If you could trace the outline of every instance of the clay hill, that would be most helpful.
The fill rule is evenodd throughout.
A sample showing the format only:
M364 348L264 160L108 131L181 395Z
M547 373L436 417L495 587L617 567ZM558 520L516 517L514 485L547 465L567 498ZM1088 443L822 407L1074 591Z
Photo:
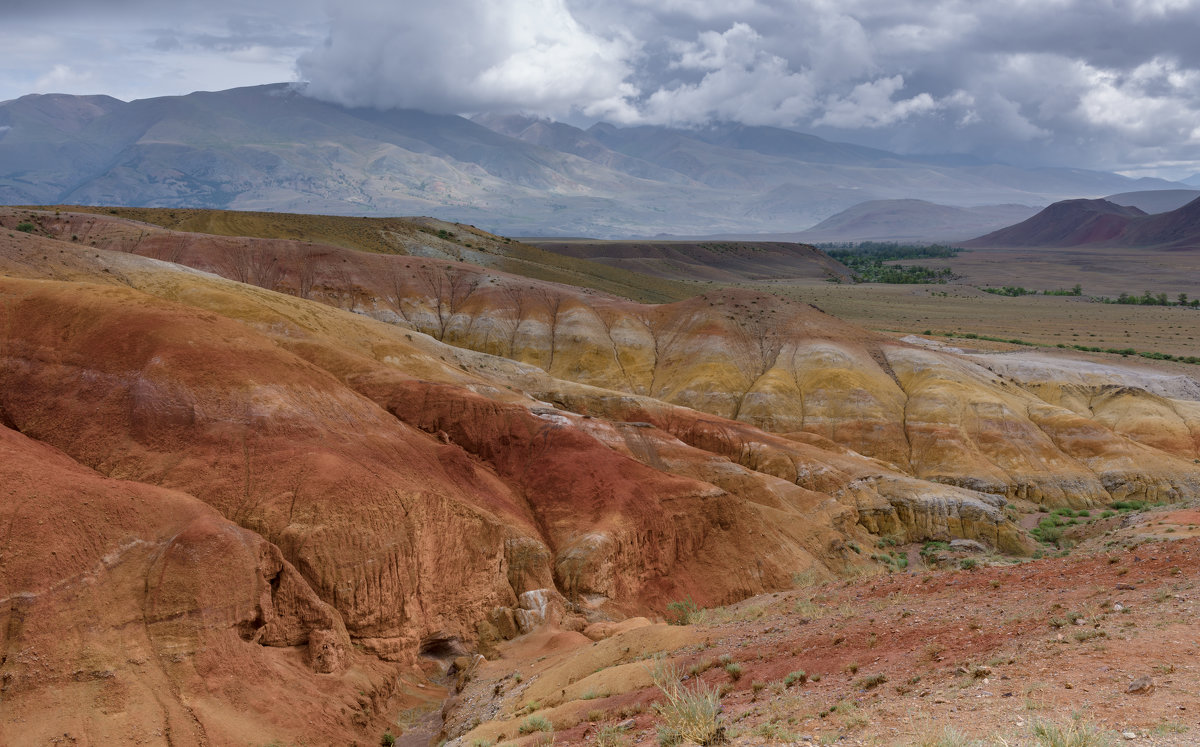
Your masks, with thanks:
M1070 247L1090 245L1120 247L1158 247L1172 249L1188 249L1200 247L1200 199L1194 199L1180 208L1150 215L1136 207L1128 207L1106 200L1069 200L1053 204L1028 220L966 242L964 247Z
M444 693L429 678L502 652L508 640L536 630L591 642L629 629L631 616L660 616L674 601L712 607L809 583L883 574L894 561L870 550L883 542L972 540L976 547L1021 558L1038 549L1022 512L1097 508L1116 500L1189 500L1200 496L1200 406L1183 383L1146 390L1096 368L1009 366L898 341L771 295L729 290L653 305L545 278L536 249L432 219L321 229L359 248L298 236L267 238L174 230L102 211L0 209L0 509L5 536L0 551L0 740L6 743L157 744L376 743L401 714L435 707ZM630 274L564 257L552 272L629 287ZM256 224L262 232L300 231L300 218L275 215ZM247 216L194 214L185 219L225 226L255 223Z
M163 207L196 207L380 216L433 214L512 235L619 237L793 232L865 200L915 197L953 205L1013 203L1043 205L1057 199L1179 187L1178 183L1073 169L1027 169L955 158L905 156L776 128L721 124L710 128L618 127L600 122L586 129L518 117L482 116L479 121L418 111L347 108L307 96L302 85L278 84L123 102L107 96L31 95L0 103L0 204L74 203Z

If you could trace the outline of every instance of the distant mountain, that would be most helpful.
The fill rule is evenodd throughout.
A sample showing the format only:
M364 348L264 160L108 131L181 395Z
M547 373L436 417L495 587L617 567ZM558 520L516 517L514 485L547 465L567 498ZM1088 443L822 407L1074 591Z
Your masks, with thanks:
M1042 204L1061 198L1179 187L1174 183L1075 169L1024 169L954 157L908 157L777 128L727 125L691 130L597 124L585 130L563 124L509 116L482 116L476 121L409 110L350 109L310 98L295 86L282 84L123 102L104 96L35 95L0 103L0 204L63 203L215 208L365 215L429 214L510 234L617 236L792 233L864 201L907 197L956 206L1009 203Z
M1196 173L1191 176L1184 179L1180 180L1179 179L1180 183L1185 184L1191 186L1200 187L1200 173Z
M1145 219L1131 222L1119 240L1123 246L1161 246L1173 248L1200 248L1200 199L1196 199L1184 206L1172 211L1151 216Z
M1130 192L1109 196L1104 199L1117 204L1125 206L1136 207L1149 214L1168 212L1183 206L1200 196L1200 190L1175 189L1177 190L1157 190Z
M861 241L961 241L986 231L1006 226L1034 215L1039 208L1023 205L994 205L963 208L937 204L921 200L903 199L870 201L858 204L827 219L796 236L797 240L810 242Z
M1026 221L964 243L969 247L1064 247L1086 245L1134 247L1156 247L1178 249L1200 249L1200 197L1179 208L1168 212L1150 215L1135 207L1122 206L1106 200L1069 200L1053 204Z

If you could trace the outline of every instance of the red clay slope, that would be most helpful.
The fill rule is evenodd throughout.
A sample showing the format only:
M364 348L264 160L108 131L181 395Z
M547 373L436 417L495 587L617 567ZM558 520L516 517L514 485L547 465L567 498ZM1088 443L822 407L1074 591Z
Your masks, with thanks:
M1015 225L996 231L964 243L965 247L1028 247L1032 246L1063 247L1109 241L1121 235L1132 222L1147 215L1137 208L1121 206L1102 199L1078 199L1054 203L1032 217Z
M1120 206L1106 200L1071 200L1055 203L1026 221L966 242L966 247L1065 247L1087 245L1122 247L1160 247L1176 249L1200 248L1200 198L1169 212L1148 215L1136 207Z

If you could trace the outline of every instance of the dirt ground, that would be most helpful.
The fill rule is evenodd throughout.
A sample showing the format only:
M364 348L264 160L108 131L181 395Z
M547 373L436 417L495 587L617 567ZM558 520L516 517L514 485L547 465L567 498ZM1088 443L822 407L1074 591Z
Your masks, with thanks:
M660 692L649 682L656 655L676 664L684 687L722 688L720 722L731 744L800 743L871 745L1054 745L1043 735L1056 729L1092 735L1073 744L1195 745L1200 742L1200 510L1176 507L1081 517L1067 527L1081 542L1069 555L1022 561L940 547L881 547L873 551L908 557L908 570L760 596L727 608L699 611L690 626L646 625L595 643L578 633L548 632L510 643L501 658L478 666L450 712L447 727L460 744L557 744L660 745ZM536 730L542 717L553 732ZM1048 514L1029 514L1032 523Z

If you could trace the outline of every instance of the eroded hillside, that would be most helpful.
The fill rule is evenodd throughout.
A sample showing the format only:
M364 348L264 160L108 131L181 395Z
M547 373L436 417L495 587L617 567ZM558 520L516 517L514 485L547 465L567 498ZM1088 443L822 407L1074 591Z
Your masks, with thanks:
M445 258L363 252L299 239L253 239L184 233L104 215L5 210L0 217L0 398L8 531L3 552L5 730L45 740L63 733L94 739L227 743L232 738L337 741L376 739L398 710L425 697L415 683L435 665L549 623L569 632L636 614L657 615L674 599L718 605L810 581L882 571L890 563L862 552L884 535L906 542L967 538L1018 556L1036 548L1014 506L1094 506L1117 498L1182 499L1200 494L1200 413L1185 389L1150 391L1094 373L1086 380L1014 370L889 339L769 295L724 291L658 307ZM122 641L130 624L145 632L135 656Z

